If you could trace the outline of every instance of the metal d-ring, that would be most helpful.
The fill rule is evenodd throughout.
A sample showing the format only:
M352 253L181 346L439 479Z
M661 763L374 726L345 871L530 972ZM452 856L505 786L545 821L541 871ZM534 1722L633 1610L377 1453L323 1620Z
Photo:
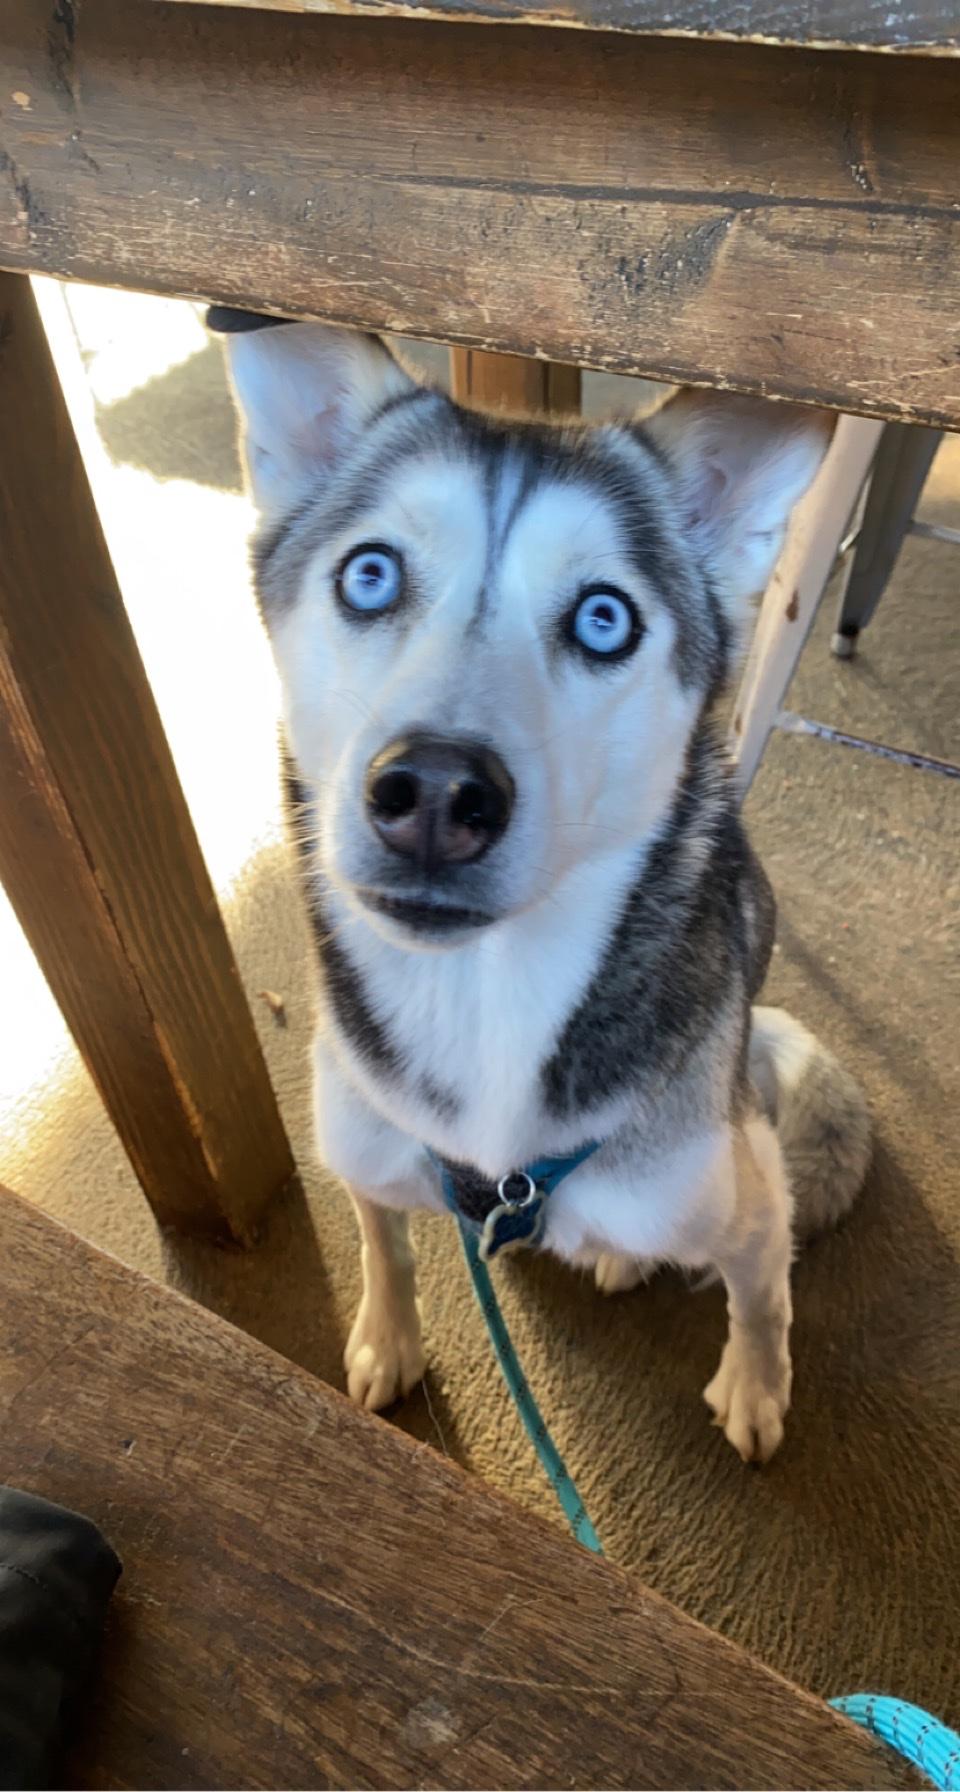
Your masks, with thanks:
M524 1170L515 1170L504 1176L498 1183L498 1194L501 1201L505 1206L518 1210L528 1207L538 1198L538 1189L532 1177ZM523 1193L518 1196L509 1192L509 1184L522 1184Z

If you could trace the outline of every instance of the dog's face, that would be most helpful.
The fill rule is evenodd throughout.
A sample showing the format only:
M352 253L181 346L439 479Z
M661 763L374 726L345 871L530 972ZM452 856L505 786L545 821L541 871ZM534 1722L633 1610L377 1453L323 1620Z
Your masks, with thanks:
M577 865L635 847L661 819L682 774L690 735L727 674L746 602L767 580L790 509L817 469L830 429L816 413L684 392L644 426L565 429L481 419L412 381L377 340L306 324L232 336L231 356L253 492L263 518L255 552L260 594L284 688L287 727L298 766L317 791L320 867L389 937L409 945L450 943L546 899Z

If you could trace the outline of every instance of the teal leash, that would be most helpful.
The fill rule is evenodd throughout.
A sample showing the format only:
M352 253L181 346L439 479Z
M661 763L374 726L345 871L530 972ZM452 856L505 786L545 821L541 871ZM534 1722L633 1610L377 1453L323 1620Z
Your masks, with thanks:
M457 1219L460 1236L475 1295L482 1312L503 1378L539 1461L554 1490L575 1540L602 1557L604 1550L574 1482L556 1446L528 1384L500 1308L487 1265L482 1256L483 1240L476 1228L459 1214L445 1183L448 1202ZM829 1700L830 1706L888 1745L919 1768L938 1792L960 1792L960 1735L920 1707L885 1695L855 1694Z
M504 1176L495 1187L499 1199L482 1222L470 1220L460 1211L452 1167L435 1157L445 1201L456 1220L476 1299L482 1311L501 1372L521 1420L576 1540L597 1554L604 1554L599 1538L526 1380L497 1299L487 1265L497 1256L540 1244L545 1227L547 1202L557 1186L599 1148L590 1140L575 1152L561 1157L542 1157L528 1167Z
M576 1540L599 1555L605 1553L574 1482L555 1444L528 1384L502 1314L487 1266L480 1256L480 1243L475 1229L457 1214L459 1231L476 1298L483 1314L499 1366L512 1399L542 1467L554 1490Z

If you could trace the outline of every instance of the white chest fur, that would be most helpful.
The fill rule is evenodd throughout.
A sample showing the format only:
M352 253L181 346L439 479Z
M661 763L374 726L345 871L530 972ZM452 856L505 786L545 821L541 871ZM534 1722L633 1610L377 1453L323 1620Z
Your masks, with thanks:
M436 1151L471 1164L493 1177L545 1151L564 1151L583 1141L584 1127L580 1116L561 1123L544 1112L540 1070L559 1042L565 1024L585 994L607 951L629 884L639 871L640 857L636 848L571 872L547 904L485 930L464 944L448 950L406 950L383 938L365 917L337 897L327 903L329 918L361 979L372 1010L403 1062L403 1075L392 1078L377 1073L341 1041L341 1062L382 1116ZM608 1133L616 1123L623 1102L592 1118Z

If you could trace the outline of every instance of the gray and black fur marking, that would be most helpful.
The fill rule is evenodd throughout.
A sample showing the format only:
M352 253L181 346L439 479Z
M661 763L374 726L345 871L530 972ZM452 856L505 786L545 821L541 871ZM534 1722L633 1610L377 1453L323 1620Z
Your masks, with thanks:
M296 847L301 869L303 887L318 957L324 991L337 1026L361 1059L382 1077L395 1078L404 1073L404 1058L381 1021L376 1017L361 976L325 916L322 899L313 875L312 842L314 831L314 809L309 791L298 773L286 744L281 748L285 813L289 831Z
M742 989L746 1035L749 1004L764 980L773 943L775 906L770 884L748 842L737 811L735 791L710 723L705 720L692 742L686 772L663 830L651 849L641 875L628 894L599 970L570 1018L541 1074L547 1111L564 1121L598 1108L605 1100L656 1072L657 1080L673 1078L711 1025L717 1009L732 988Z

